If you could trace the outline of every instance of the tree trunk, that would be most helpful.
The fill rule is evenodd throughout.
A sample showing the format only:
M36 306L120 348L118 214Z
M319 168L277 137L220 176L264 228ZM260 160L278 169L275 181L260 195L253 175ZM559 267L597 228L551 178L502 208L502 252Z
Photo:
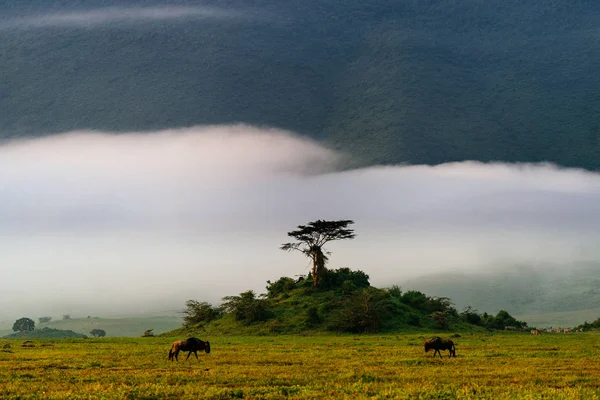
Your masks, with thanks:
M317 265L317 260L315 256L314 258L313 256L312 278L313 276L314 287L318 287Z
M314 287L318 287L319 284L325 272L325 258L320 247L313 250L312 258L313 262L312 272Z

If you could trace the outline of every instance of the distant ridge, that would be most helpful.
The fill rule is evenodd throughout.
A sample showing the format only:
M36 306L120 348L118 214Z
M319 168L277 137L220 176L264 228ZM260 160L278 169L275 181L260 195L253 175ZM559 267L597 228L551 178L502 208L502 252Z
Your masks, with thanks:
M411 289L424 291L442 296L450 297L459 311L469 305L481 312L495 313L502 309L507 309L516 317L531 323L578 325L586 320L592 321L600 317L600 265L592 262L558 267L547 266L539 269L523 266L487 272L451 274L438 274L433 280L429 275L399 283L405 290Z
M80 129L93 129L119 132L152 130L204 124L244 123L292 130L354 155L362 164L421 163L433 164L464 160L520 162L553 162L563 166L600 169L600 77L597 73L600 57L597 47L597 22L600 17L600 2L594 1L541 0L533 2L510 0L442 0L438 1L386 0L339 2L331 0L288 2L262 0L251 5L239 0L211 1L169 0L168 7L215 7L216 18L179 18L172 11L168 18L150 17L142 9L152 6L158 15L167 2L97 0L87 1L66 0L52 1L0 2L0 35L0 138L37 136ZM107 7L129 7L127 19L99 19L97 13ZM50 14L55 24L33 24L15 29L14 18L42 18ZM79 26L60 15L75 12ZM145 17L135 22L135 10ZM231 13L237 18L220 18Z

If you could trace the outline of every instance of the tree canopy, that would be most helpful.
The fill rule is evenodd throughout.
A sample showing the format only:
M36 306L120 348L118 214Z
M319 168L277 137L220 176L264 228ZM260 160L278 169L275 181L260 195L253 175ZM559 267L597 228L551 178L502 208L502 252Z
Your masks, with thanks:
M209 322L219 317L221 313L221 310L212 306L209 302L201 302L194 300L187 300L186 305L187 309L182 312L185 314L184 319L184 326L194 326L203 323Z
M106 336L106 332L104 330L100 329L92 329L90 332L91 335L95 337L102 337Z
M12 328L14 332L26 332L33 331L35 328L35 323L32 319L24 317L15 321Z
M353 230L347 227L355 222L351 220L339 220L335 221L317 220L304 225L299 225L296 230L287 233L288 236L296 239L296 241L282 244L280 249L287 251L299 251L311 259L313 264L312 271L314 286L317 287L323 278L326 271L326 265L328 258L325 253L330 254L328 251L324 251L323 247L326 243L336 240L352 239L356 236Z

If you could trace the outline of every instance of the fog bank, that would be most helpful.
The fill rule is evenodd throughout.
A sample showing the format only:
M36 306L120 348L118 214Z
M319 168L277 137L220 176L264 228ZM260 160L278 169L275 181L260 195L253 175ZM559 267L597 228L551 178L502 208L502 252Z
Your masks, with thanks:
M354 219L357 239L331 244L331 268L346 266L369 273L373 285L383 287L408 279L438 272L498 270L520 264L538 268L567 267L581 261L599 261L597 225L600 221L600 175L586 171L563 169L550 165L517 165L464 162L434 166L387 166L345 171L340 169L346 157L285 131L240 125L199 127L148 133L116 134L96 132L75 132L39 139L8 142L0 147L0 273L3 277L0 301L7 305L0 318L67 314L86 316L91 314L112 315L183 307L186 299L213 301L249 289L264 291L265 281L308 273L308 260L300 254L280 251L278 245L289 240L285 232L314 219Z

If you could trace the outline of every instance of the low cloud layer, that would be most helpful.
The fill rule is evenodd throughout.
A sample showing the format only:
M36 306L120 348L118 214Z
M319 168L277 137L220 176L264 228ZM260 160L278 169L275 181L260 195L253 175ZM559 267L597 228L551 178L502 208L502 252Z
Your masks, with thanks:
M112 7L80 11L49 13L8 19L0 22L0 30L13 29L29 29L59 27L76 28L91 28L104 26L112 24L126 24L163 21L242 18L243 14L237 11L212 7L198 6L156 6L154 7Z
M249 289L264 291L265 281L308 272L308 260L300 254L283 252L277 247L288 240L285 232L314 219L354 219L357 236L355 240L330 244L332 268L345 266L366 271L375 286L388 286L403 280L442 271L477 271L527 265L534 268L567 267L581 261L599 261L597 225L600 221L600 175L588 171L559 169L551 165L521 165L458 163L435 166L376 167L346 171L339 170L345 157L287 132L238 125L194 128L151 133L111 134L95 132L76 132L40 139L5 143L0 148L0 273L3 277L0 302L12 305L2 311L1 320L20 316L114 314L180 308L188 298L211 301Z

